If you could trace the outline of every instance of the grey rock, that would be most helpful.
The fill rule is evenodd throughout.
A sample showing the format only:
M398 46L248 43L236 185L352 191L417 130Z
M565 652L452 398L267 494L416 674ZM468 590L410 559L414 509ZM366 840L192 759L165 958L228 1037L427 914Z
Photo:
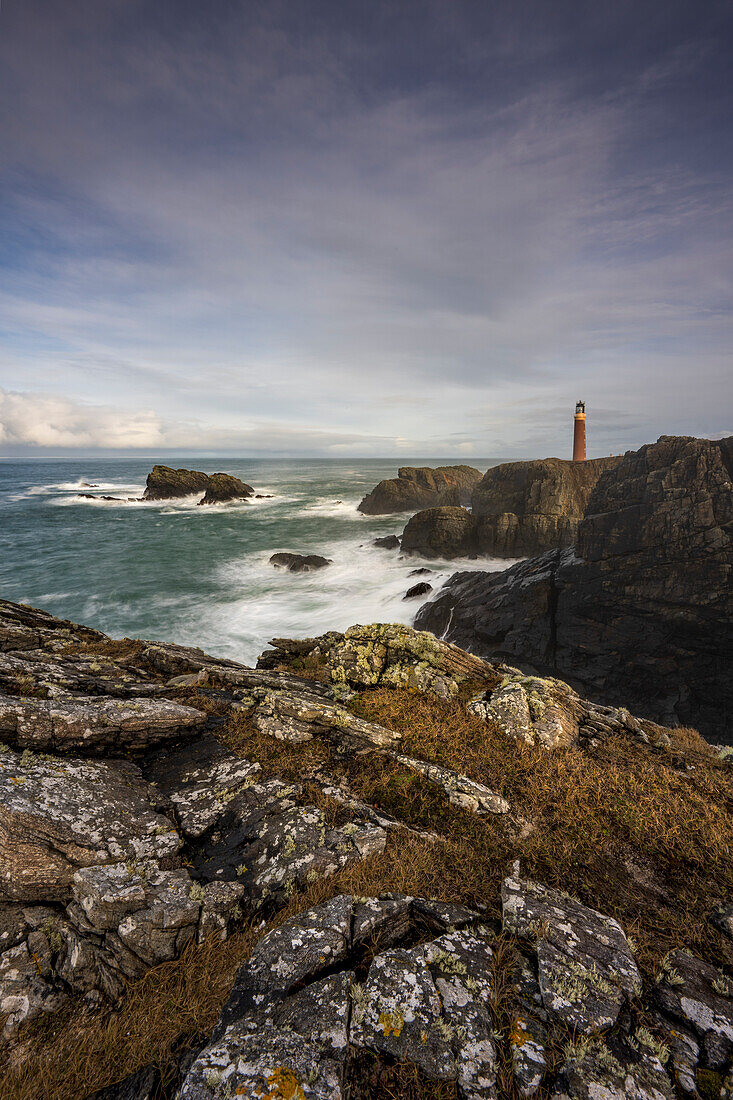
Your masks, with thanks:
M505 880L502 889L504 928L523 937L537 939L538 976L544 1008L567 1026L585 1034L593 1034L614 1024L626 997L637 995L641 990L641 977L625 936L617 922L548 887L513 876Z
M628 1052L626 1057L621 1057L599 1040L579 1045L570 1052L560 1079L552 1095L552 1100L640 1100L674 1100L674 1089L659 1060L650 1052Z
M202 712L164 699L134 699L124 700L100 699L91 697L67 701L24 699L0 694L0 736L7 743L22 749L96 753L105 752L120 753L126 750L144 749L157 742L189 735L204 724L206 717Z
M182 842L171 820L153 809L155 797L136 766L126 762L107 763L74 758L44 758L26 751L22 754L0 750L0 900L37 901L70 900L73 874L79 868L128 860L165 858L178 852Z
M664 962L659 981L654 990L654 998L662 1013L681 1023L698 1038L704 1050L704 1063L712 1069L720 1069L733 1059L733 980L724 975L714 967L684 950L678 950L671 953Z

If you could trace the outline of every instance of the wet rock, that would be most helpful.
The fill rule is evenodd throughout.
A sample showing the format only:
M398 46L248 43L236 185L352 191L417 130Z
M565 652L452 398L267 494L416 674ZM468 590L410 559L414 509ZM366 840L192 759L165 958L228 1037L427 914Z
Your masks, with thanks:
M69 900L74 871L82 867L128 859L163 858L176 854L182 843L171 820L154 809L156 799L136 766L126 762L104 763L68 757L61 759L39 757L27 751L22 754L0 750L0 900Z
M521 936L537 940L538 979L544 1008L568 1027L589 1035L608 1028L615 1023L625 999L641 992L641 977L625 936L617 922L550 888L514 877L505 879L502 890L504 928Z
M429 558L475 557L477 553L476 532L477 521L471 513L462 507L433 507L419 512L410 519L403 532L401 546L403 553L414 554Z
M0 740L22 749L96 753L143 749L157 742L190 735L205 723L206 715L199 711L164 699L137 699L121 700L89 697L70 700L43 700L14 697L0 694Z
M391 550L400 548L400 538L395 534L391 535L380 537L373 540L372 544L374 547Z
M427 468L404 467L399 469L397 478L383 480L362 501L358 507L359 512L370 515L379 515L430 507L438 504L446 491L456 489L459 495L458 503L468 503L472 489L481 479L481 472L465 464L447 467Z
M154 501L180 498L199 492L206 492L210 476L202 472L183 469L175 469L162 465L155 465L147 478L146 487L142 500Z
M301 573L320 569L332 564L331 560L319 555L313 554L306 555L282 552L273 554L268 561L277 568L283 568L290 572Z
M407 577L430 575L432 576L433 570L427 567L422 567L410 571Z
M420 582L409 588L402 600L406 600L421 597L432 591L432 585L427 582Z
M207 505L230 502L234 500L245 499L254 495L254 489L236 477L219 472L208 476L204 497L199 501L199 505Z

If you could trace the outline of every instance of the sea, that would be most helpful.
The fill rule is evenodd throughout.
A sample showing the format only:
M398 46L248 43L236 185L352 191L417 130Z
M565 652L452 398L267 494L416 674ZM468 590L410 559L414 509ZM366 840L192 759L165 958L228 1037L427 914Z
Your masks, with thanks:
M401 532L410 513L369 518L356 511L361 498L383 478L397 476L397 460L285 459L216 459L180 455L165 459L166 465L231 473L249 483L262 498L222 505L197 506L200 495L168 502L128 501L142 495L152 460L95 458L70 461L0 461L0 597L45 609L55 615L98 628L114 637L134 637L200 646L211 654L253 664L272 637L306 637L358 623L385 622L411 623L423 599L403 600L408 587L425 578L435 591L458 569L503 569L508 563L500 560L428 561L372 546L376 537ZM331 566L305 575L275 569L268 560L277 551L317 553L333 560ZM401 459L400 465L442 465L456 459ZM84 493L120 496L120 501L85 500ZM482 470L503 460L491 459L471 462ZM430 576L412 577L411 573L422 566L434 570Z

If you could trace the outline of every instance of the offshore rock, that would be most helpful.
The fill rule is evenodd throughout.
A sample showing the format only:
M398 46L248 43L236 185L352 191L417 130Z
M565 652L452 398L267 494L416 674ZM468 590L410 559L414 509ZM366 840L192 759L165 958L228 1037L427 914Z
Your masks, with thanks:
M405 600L422 597L432 591L432 585L428 582L419 582L408 589L403 598Z
M280 552L270 556L269 563L278 568L284 568L290 572L301 573L321 569L332 563L331 559L315 554L305 555L287 552Z
M155 465L147 478L146 487L142 499L152 501L181 498L199 492L206 492L210 476L202 472L185 469L175 469L162 465Z
M372 545L377 548L386 549L400 549L400 538L396 535L392 534L387 536L379 537L373 540Z
M224 503L239 499L245 499L254 495L254 489L250 486L234 476L219 472L209 476L204 497L197 503L204 505Z
M481 480L481 473L477 469L464 465L433 468L422 468L404 467L399 469L397 478L383 480L359 503L358 510L366 515L379 515L430 507L445 503L469 503L472 488ZM442 496L450 490L451 496Z
M727 741L733 704L733 683L727 672L733 655L733 438L715 441L663 436L657 443L630 453L601 476L592 494L573 549L551 551L500 573L456 573L435 599L421 608L414 623L486 657L496 653L573 681L594 698L625 706L666 725L692 725L714 741Z
M476 533L477 527L475 518L463 507L435 507L419 512L409 520L403 532L401 548L404 553L420 555L427 558L475 557L478 552Z

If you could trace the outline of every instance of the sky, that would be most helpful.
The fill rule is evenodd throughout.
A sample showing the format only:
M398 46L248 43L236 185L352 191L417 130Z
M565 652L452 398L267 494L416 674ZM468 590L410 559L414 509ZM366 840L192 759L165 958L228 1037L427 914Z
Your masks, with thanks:
M92 449L279 455L570 457L573 408L579 398L587 404L589 455L618 453L666 434L733 435L732 287L733 251L733 5L703 0L551 0L266 0L2 0L0 11L0 456L65 454Z

